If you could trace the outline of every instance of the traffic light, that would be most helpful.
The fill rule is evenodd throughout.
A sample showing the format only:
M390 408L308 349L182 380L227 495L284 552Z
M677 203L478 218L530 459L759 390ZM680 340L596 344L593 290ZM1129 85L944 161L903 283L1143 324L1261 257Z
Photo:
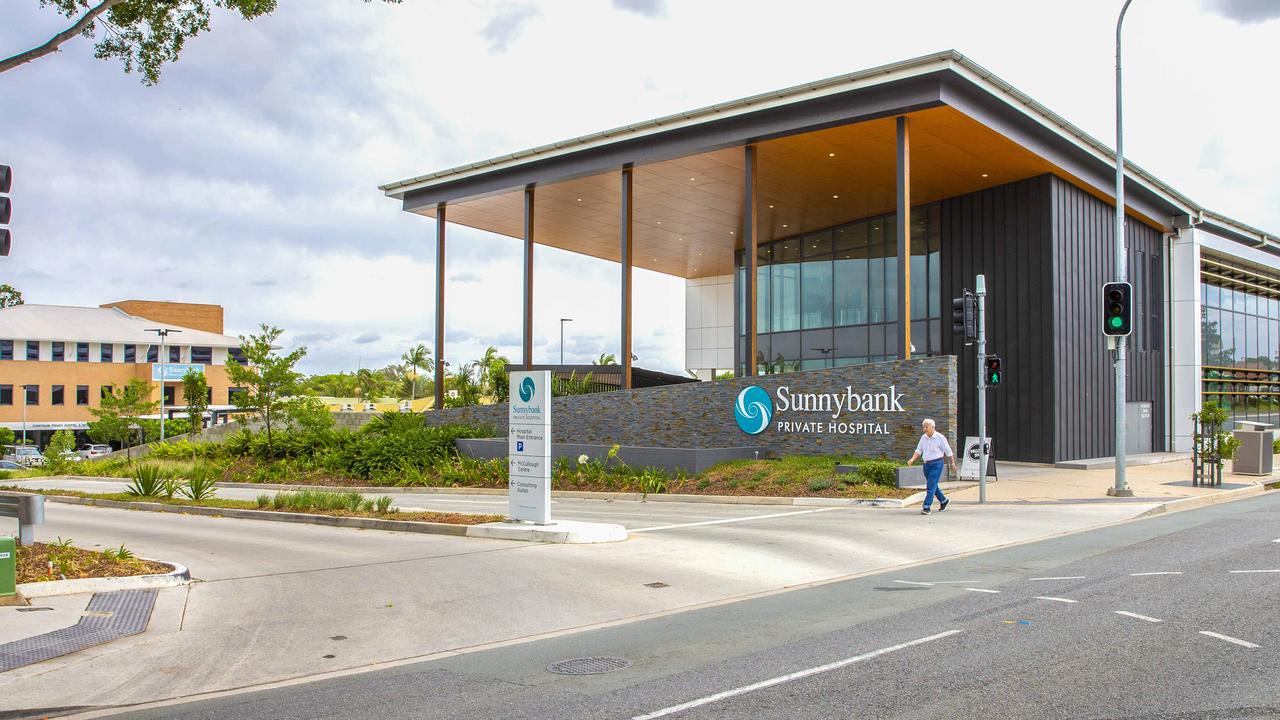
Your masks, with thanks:
M7 256L10 250L11 238L9 229L3 226L8 225L11 215L11 200L8 196L12 183L12 175L11 168L6 165L0 165L0 256Z
M1104 318L1104 336L1129 336L1132 332L1132 286L1127 282L1113 282L1105 284L1103 296Z
M985 362L985 384L989 387L999 386L1002 382L1002 374L1003 376L1001 357L994 355L987 355Z
M964 342L967 346L977 341L977 297L966 290L963 296L958 298L953 298L952 304L953 312L953 334L964 334Z

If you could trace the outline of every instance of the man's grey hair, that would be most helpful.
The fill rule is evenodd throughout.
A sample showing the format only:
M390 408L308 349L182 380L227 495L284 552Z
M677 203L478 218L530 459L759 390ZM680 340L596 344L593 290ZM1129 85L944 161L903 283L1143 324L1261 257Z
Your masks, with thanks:
M928 426L936 428L936 424L934 420L930 418L926 418L922 421L922 425Z

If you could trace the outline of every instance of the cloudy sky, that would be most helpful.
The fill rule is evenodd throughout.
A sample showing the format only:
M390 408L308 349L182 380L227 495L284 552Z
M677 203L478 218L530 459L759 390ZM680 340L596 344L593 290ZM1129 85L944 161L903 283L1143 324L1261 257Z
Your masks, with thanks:
M88 306L130 297L219 303L225 306L228 332L239 335L264 322L286 328L285 343L307 345L306 371L324 372L385 365L416 341L433 344L433 221L401 212L376 185L594 131L954 47L1107 143L1113 142L1113 31L1120 0L1032 1L771 2L691 0L407 0L399 6L344 0L281 0L277 14L248 23L221 12L153 88L92 55L91 42L75 38L60 53L0 75L0 162L15 167L13 255L0 261L0 280L23 289L29 302ZM1270 232L1280 232L1280 144L1275 133L1280 5L1277 0L1135 0L1126 22L1126 149L1130 158L1200 203ZM519 241L464 229L450 230L447 356L477 358L489 344L519 358ZM583 362L617 347L616 265L539 246L535 361L558 361L558 317L570 317L565 360ZM642 367L683 371L683 280L638 270L635 351ZM26 50L63 28L67 21L35 0L5 0L0 6L0 57Z

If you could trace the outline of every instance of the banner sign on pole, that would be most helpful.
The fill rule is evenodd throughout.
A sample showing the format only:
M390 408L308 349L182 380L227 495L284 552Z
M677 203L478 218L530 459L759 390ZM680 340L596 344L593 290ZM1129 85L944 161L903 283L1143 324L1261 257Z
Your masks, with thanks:
M544 524L550 524L551 456L551 371L516 371L509 374L509 515L512 519Z

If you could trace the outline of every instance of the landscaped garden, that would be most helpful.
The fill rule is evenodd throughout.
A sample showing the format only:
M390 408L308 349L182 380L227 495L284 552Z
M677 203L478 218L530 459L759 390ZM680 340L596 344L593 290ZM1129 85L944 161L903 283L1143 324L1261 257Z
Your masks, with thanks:
M174 568L165 564L138 558L123 545L98 551L75 547L72 540L59 538L55 543L36 543L26 546L18 546L16 558L17 584L58 580L118 577L169 573Z
M171 483L182 477L196 494L175 485L168 497L189 495L189 500L201 500L199 490L216 482L261 483L349 487L416 487L506 488L508 471L506 459L482 460L458 455L454 440L496 436L495 428L460 425L427 426L423 415L392 412L375 417L357 431L328 427L266 431L241 430L221 442L194 442L184 439L151 445L144 460L111 459L49 465L44 468L8 473L9 478L64 474L88 476L133 478L140 465ZM696 475L672 474L656 468L630 466L617 457L616 446L604 460L560 458L553 465L553 490L724 495L846 497L850 498L905 497L912 491L895 488L895 463L887 460L829 456L795 456L765 460L739 460L720 464ZM837 474L836 463L856 464L857 473Z

